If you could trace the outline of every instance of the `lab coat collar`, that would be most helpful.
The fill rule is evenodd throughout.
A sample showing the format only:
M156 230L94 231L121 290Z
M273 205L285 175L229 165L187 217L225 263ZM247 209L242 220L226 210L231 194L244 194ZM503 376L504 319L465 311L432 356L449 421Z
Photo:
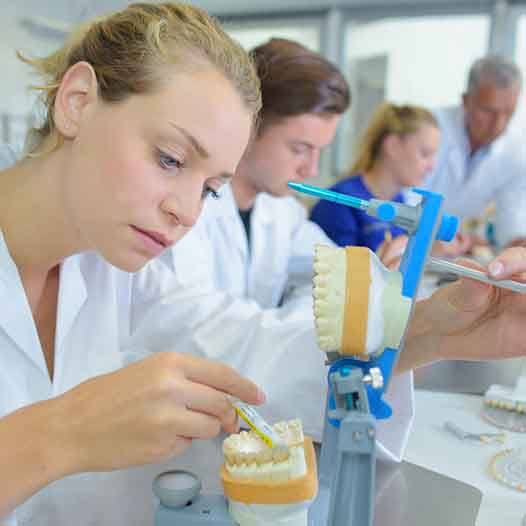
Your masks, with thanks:
M80 255L74 255L65 259L62 263L60 269L60 278L57 311L57 318L59 322L57 325L55 339L55 353L63 352L63 344L76 319L79 312L87 298L87 291L86 282L80 267Z
M231 186L230 184L225 184L220 191L220 198L218 199L208 198L205 207L204 213L209 214L217 218L230 219L235 218L239 215L237 212L237 207Z
M222 223L224 231L232 232L233 236L230 242L235 243L243 256L247 258L248 252L248 244L241 218L239 214L237 204L230 184L225 184L221 191L221 196L219 200L211 200L206 204L210 209L210 213L215 216L218 221Z
M226 184L221 191L221 198L217 201L212 200L205 205L211 208L210 212L218 217L230 219L240 220L239 216L238 207L230 184ZM253 216L257 219L258 226L262 224L268 224L274 221L270 212L271 207L266 205L269 199L276 199L267 194L262 192L257 195L254 204Z
M0 329L4 330L7 335L27 356L39 369L47 372L44 356L42 352L30 309L16 265L10 255L3 235L0 230Z
M258 225L263 225L267 226L275 222L272 212L274 209L270 204L270 200L276 200L277 198L273 197L266 193L260 193L256 198L254 205L254 217Z
M243 224L239 214L238 207L230 184L226 184L221 191L221 198L218 200L211 200L206 203L207 208L204 213L209 214L222 224L222 230L233 233L229 241L235 244L244 258L248 257L249 249L247 240ZM251 223L255 225L257 230L274 224L271 212L272 207L267 205L269 199L276 199L265 193L260 193L256 198L252 215Z
M34 321L18 270L10 254L1 231L0 232L0 326L21 350L44 374L48 375L47 368ZM61 265L57 314L57 324L55 340L55 353L60 352L62 344L87 296L85 282L80 269L77 256L68 257Z

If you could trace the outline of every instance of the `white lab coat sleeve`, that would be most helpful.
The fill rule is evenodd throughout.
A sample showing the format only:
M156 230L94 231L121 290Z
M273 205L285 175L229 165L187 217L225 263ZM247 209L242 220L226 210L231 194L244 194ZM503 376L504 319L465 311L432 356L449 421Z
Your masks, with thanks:
M507 164L510 174L502 174L505 178L508 175L508 184L502 185L495 198L496 209L495 218L495 233L497 245L501 250L503 248L515 239L522 238L526 238L526 148L523 143L513 151L513 158L507 159Z
M305 431L316 440L321 440L327 386L325 356L317 347L311 309L261 309L255 302L237 299L213 288L206 269L195 263L188 268L178 268L176 273L161 261L156 261L135 275L132 296L132 319L128 341L124 345L125 349L147 349L151 352L171 350L188 353L227 363L255 382L266 392L268 401L260 412L271 421L298 417L302 419ZM380 457L400 460L411 420L400 414L382 426L378 435ZM405 407L406 402L412 405L410 377L404 376L392 381L393 397L402 396L397 402L404 415L412 414L412 407ZM191 246L199 239L193 236L185 239L186 247L198 259L209 254L205 246ZM387 440L383 441L384 429L388 429ZM189 282L188 272L195 277Z
M16 513L11 514L4 517L0 517L0 524L3 526L17 526L18 522L16 518Z

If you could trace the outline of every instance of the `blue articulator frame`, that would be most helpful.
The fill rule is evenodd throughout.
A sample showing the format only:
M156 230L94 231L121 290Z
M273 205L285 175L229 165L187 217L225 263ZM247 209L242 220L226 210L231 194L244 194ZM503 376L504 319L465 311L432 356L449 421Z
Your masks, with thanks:
M429 252L435 239L445 241L449 241L454 237L458 224L457 218L446 215L442 216L441 211L443 197L439 194L419 189L412 190L423 198L417 208L419 213L415 215L418 219L412 230L408 232L409 240L401 261L399 269L402 275L402 295L411 299L413 306ZM365 361L348 358L342 358L333 363L329 371L329 375L344 367L354 367L359 368L367 375L370 369L376 367L380 369L385 383L381 389L374 389L370 386L366 386L370 412L378 419L385 419L390 417L392 413L390 406L381 399L388 388L392 374L405 340L405 335L400 345L400 349L386 348L377 356ZM399 216L396 211L389 219L396 223ZM334 402L332 394L329 398L329 408L334 408ZM331 420L332 424L337 425L337 421Z

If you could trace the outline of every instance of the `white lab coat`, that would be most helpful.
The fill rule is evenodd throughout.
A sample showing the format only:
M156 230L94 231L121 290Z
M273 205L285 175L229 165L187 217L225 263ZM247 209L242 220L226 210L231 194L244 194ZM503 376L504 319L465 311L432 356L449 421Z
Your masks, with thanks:
M22 406L60 394L86 379L115 369L150 352L168 350L189 352L229 362L264 388L269 400L265 411L275 419L302 416L307 432L317 438L321 435L326 384L322 353L315 347L312 321L306 324L302 309L262 309L254 302L247 302L209 288L210 282L206 266L192 264L192 257L187 258L188 265L180 264L176 273L161 261L154 261L139 273L129 274L116 269L91 252L66 258L61 267L56 337L55 372L53 383L49 378L34 324L17 270L0 235L0 417L8 414ZM219 491L218 471L221 461L221 438L213 441L196 441L185 455L165 464L107 473L89 473L67 477L41 490L0 523L12 526L68 526L76 523L118 526L135 526L153 524L154 499L151 492L151 482L157 473L176 466L190 469L203 478L205 489ZM394 400L394 419L379 424L380 453L400 459L408 432L413 410L411 375L393 381L390 397ZM181 243L192 250L196 261L209 252L207 246L194 245L195 237L187 237Z
M4 416L23 406L58 395L88 378L120 368L127 360L136 358L133 351L123 352L124 342L140 319L143 311L152 300L160 295L166 282L159 273L151 280L146 279L154 271L153 267L142 274L143 281L110 266L94 254L84 254L67 258L61 266L58 311L54 379L50 381L35 327L16 267L10 257L0 232L0 416ZM159 465L125 471L84 474L68 477L43 489L23 504L9 518L0 518L0 524L26 526L69 526L73 524L92 524L114 526L142 526L153 523L153 507L151 484L154 475L164 469ZM122 304L128 296L128 309Z
M507 130L488 147L477 153L471 163L469 162L470 148L464 122L464 113L462 107L450 107L435 111L442 132L441 143L435 168L427 178L425 186L429 189L443 194L445 198L444 211L464 218L480 216L490 202L495 201L497 210L495 223L496 239L499 246L504 246L516 237L526 237L526 135L523 124L519 122L512 122Z
M246 234L230 186L226 185L221 190L221 198L208 200L196 226L189 236L198 239L198 243L209 250L205 258L196 259L195 255L184 244L175 246L173 252L176 256L177 264L191 269L194 276L196 262L204 262L207 270L212 273L212 280L216 289L227 292L236 298L252 299L264 309L277 307L282 302L287 303L291 297L306 296L309 310L311 306L313 256L315 243L334 245L316 223L306 220L306 210L293 197L275 198L263 192L257 196L251 218L251 245L249 250Z

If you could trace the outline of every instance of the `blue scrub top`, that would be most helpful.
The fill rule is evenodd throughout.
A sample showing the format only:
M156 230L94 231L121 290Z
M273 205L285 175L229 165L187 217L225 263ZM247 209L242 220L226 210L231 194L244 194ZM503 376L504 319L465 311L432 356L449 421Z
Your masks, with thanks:
M384 240L385 231L390 231L393 238L406 233L402 229L392 224L367 215L365 211L321 199L312 209L310 219L321 227L328 236L339 246L365 246L375 251ZM375 197L365 184L361 175L356 175L347 178L334 185L331 190L369 200ZM392 200L398 202L404 202L403 196L400 192Z

